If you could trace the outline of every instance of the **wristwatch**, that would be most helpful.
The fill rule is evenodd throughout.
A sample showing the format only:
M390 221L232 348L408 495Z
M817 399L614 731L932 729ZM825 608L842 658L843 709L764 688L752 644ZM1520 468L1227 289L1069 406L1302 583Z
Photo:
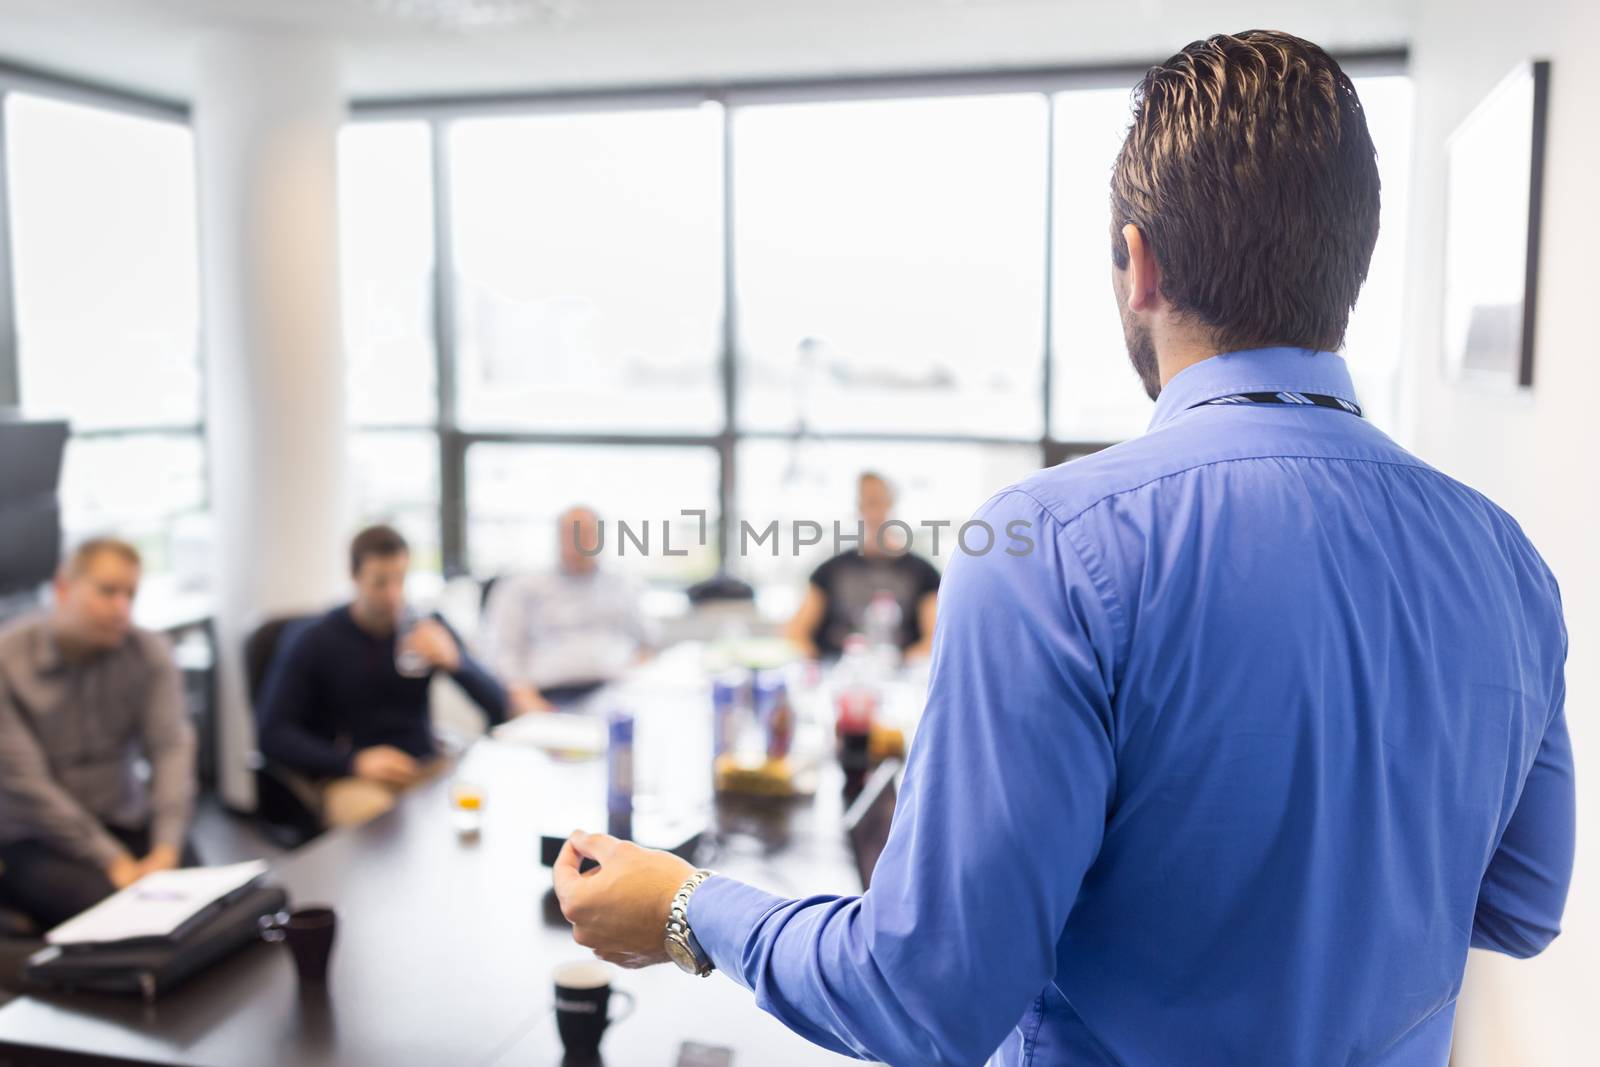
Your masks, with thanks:
M702 869L697 871L679 888L672 901L666 926L664 945L669 958L683 971L702 977L708 976L715 967L697 940L687 921L687 911L690 899L697 888L711 876L713 872Z

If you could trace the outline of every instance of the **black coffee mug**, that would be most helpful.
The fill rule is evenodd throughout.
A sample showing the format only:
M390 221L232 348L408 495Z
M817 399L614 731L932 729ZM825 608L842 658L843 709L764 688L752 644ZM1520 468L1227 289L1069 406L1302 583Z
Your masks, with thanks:
M578 961L560 966L554 971L555 1007L558 1031L564 1047L570 1055L591 1056L597 1052L602 1037L609 1024L624 1020L633 1011L634 999L629 992L611 989L611 968L598 961ZM612 995L627 999L627 1009L615 1019L608 1014Z
M337 927L337 914L331 907L313 906L262 917L261 922L263 940L286 943L293 957L301 983L323 983L326 979L327 967Z

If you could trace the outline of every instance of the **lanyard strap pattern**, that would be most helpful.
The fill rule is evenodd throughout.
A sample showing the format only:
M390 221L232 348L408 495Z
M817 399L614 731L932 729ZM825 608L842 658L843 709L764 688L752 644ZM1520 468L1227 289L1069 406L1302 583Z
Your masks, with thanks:
M1213 405L1248 404L1305 405L1341 410L1363 418L1362 408L1354 402L1326 394L1285 391L1272 392L1252 392L1232 394L1201 401L1190 407Z

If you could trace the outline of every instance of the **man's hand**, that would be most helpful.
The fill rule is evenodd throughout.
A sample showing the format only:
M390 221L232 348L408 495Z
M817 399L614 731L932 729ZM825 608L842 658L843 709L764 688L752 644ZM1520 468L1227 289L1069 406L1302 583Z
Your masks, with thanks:
M648 849L605 835L575 831L568 839L554 865L554 887L564 915L573 925L574 942L591 950L602 960L631 969L668 961L664 941L671 902L678 889L696 872L693 866L671 853ZM584 857L595 859L601 867L579 874L580 863Z
M136 881L145 873L138 861L128 854L122 853L105 868L105 875L114 888L119 890L124 888Z
M434 668L453 674L459 669L461 658L460 648L447 629L438 621L430 618L419 621L407 635L402 643L402 648L419 655Z
M533 712L546 712L555 710L555 705L548 700L533 686L525 684L513 684L506 688L511 714L515 716Z
M138 864L140 875L151 873L156 871L177 869L180 862L180 853L178 849L168 843L154 846L149 852Z
M416 759L397 748L387 745L379 745L359 750L352 761L352 772L357 777L399 787L408 786L416 782L421 774L421 767Z

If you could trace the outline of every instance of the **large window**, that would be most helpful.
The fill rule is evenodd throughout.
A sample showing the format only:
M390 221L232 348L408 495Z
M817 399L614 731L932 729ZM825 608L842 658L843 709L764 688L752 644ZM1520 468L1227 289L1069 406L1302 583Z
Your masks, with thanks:
M432 295L434 264L430 128L423 121L355 124L342 130L339 148L342 289L349 417L355 426L426 426L435 422L437 388Z
M1035 94L748 107L734 112L734 222L741 335L741 427L750 429L988 434L1037 439L1043 430L1038 399L1042 365L1046 146L1045 99Z
M467 488L472 505L468 527L468 546L474 566L485 573L547 569L556 565L558 516L574 504L594 508L604 524L599 556L605 567L666 584L688 585L716 569L718 454L706 447L602 445L483 444L474 446L468 456ZM684 511L705 513L703 520Z
M1380 230L1367 278L1348 325L1344 349L1366 416L1390 433L1399 416L1397 408L1403 342L1403 283L1409 196L1413 94L1411 80L1403 75L1356 79L1356 84L1377 154L1381 186Z
M956 529L994 492L1028 475L1041 464L1037 444L973 444L957 442L869 442L845 440L748 440L738 447L739 501L744 526L735 529L734 537L744 537L744 575L758 586L791 589L796 604L808 573L833 551L835 521L846 536L858 531L856 504L858 474L868 469L888 479L896 493L895 516L912 528L912 549L942 567L955 552ZM821 543L805 546L818 535L815 527L794 528L798 520L821 525ZM756 542L771 522L778 522L778 535Z
M356 518L362 525L384 521L398 528L410 543L413 566L436 574L444 571L440 538L440 464L437 434L431 431L376 430L354 432L349 453L349 468Z
M1109 192L1110 172L1131 119L1129 91L1119 88L1054 94L1052 355L1051 409L1052 433L1061 440L1114 441L1138 435L1147 425L1153 408L1131 366L1112 287Z
M464 426L483 428L714 432L723 417L718 372L722 299L720 108L700 108L462 120L449 128L450 215L456 262L455 332L460 420Z
M69 538L110 531L132 539L144 549L156 574L170 570L175 556L171 539L190 536L206 506L198 326L194 170L190 132L177 123L11 91L3 95L9 250L14 285L18 391L25 416L66 418L72 428L62 486L64 524Z
M541 111L358 122L345 137L347 299L358 457L363 515L400 520L446 569L488 574L551 565L558 511L587 502L612 523L648 524L653 548L608 563L654 582L684 584L723 566L767 589L796 589L827 544L792 551L796 521L852 525L856 474L878 469L900 487L899 511L932 555L930 524L962 521L993 492L1038 467L1143 432L1153 407L1129 365L1111 286L1108 179L1131 116L1131 76L1101 87L932 85L926 95L844 96L727 90L705 104L663 97L628 111L614 100L542 105ZM1357 79L1379 154L1385 193L1383 231L1347 346L1363 402L1381 424L1392 412L1410 116L1410 80L1400 75ZM739 536L779 523L781 551ZM684 556L661 554L661 523L668 523ZM708 510L706 544L683 510Z
M358 123L342 130L339 147L341 270L346 366L347 413L353 430L349 453L355 520L361 525L384 521L398 527L410 542L417 569L442 573L439 407L434 296L436 267L431 127L424 121Z

